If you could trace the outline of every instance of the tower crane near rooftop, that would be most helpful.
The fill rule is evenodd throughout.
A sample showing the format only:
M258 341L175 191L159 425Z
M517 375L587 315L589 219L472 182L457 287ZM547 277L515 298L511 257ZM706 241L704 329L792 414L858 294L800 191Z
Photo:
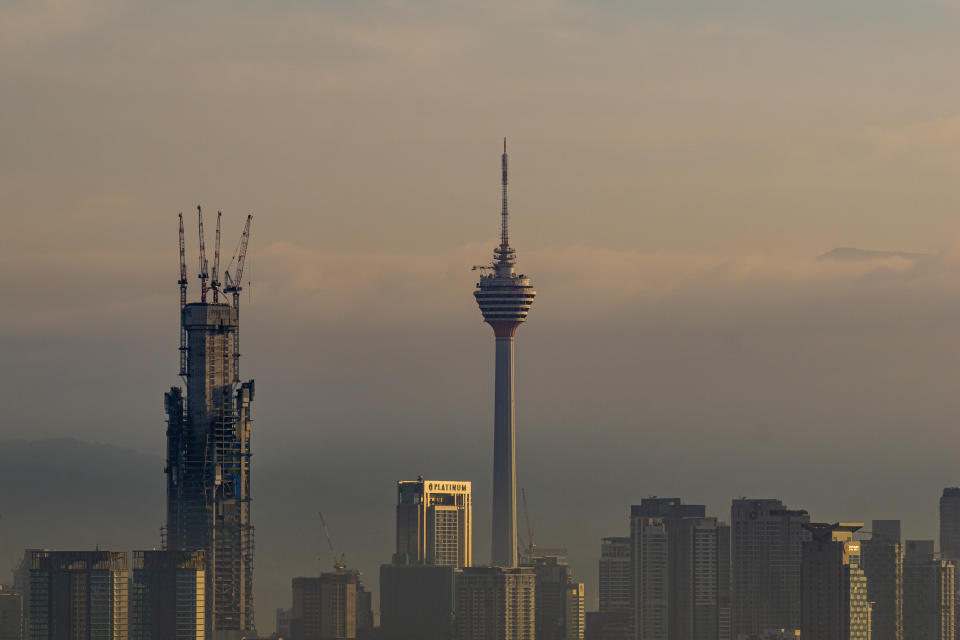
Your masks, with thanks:
M338 557L335 552L331 537L327 525L321 511L317 511L319 516L324 534L326 538L332 558L334 570L338 573L342 573L345 568L345 556L342 552Z
M208 289L207 281L209 277L208 270L208 264L205 251L205 237L201 205L197 205L198 217L199 241L199 272L198 277L201 281L201 302L206 303L207 287Z
M221 224L222 212L218 211L215 238L215 247L214 262L211 277L211 288L213 291L213 302L218 304L220 290L219 271L220 256L221 236Z

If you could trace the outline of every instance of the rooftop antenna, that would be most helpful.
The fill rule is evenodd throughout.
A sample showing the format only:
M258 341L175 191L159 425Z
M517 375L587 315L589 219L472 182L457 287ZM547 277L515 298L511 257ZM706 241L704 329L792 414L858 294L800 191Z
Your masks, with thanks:
M502 217L501 240L501 249L505 250L509 247L508 226L508 167L507 140L505 136L503 143L502 166Z
M208 264L205 253L205 247L204 230L201 206L197 205L198 217L199 239L200 254L199 252L199 272L198 276L201 281L201 302L206 303L208 271Z

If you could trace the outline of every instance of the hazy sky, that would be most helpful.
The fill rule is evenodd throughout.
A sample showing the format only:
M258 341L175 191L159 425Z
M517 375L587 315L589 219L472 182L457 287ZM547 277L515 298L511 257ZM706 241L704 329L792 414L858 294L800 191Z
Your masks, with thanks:
M242 373L257 380L254 480L259 625L269 631L274 607L289 605L289 577L314 572L321 547L314 515L322 508L341 547L372 583L392 549L394 480L424 475L475 482L476 561L488 559L493 340L473 302L471 266L489 260L499 223L499 148L504 134L510 138L514 246L539 293L528 323L518 334L517 375L520 472L542 545L566 546L594 604L599 537L626 533L628 505L647 495L678 495L725 518L733 496L779 497L821 519L903 518L907 537L935 537L939 489L957 483L960 292L960 88L956 80L960 2L908 0L493 2L168 2L33 0L0 5L0 193L3 225L0 229L0 399L3 439L65 436L120 445L158 458L163 451L162 391L177 382L176 212L187 213L189 258L195 258L194 206L225 211L225 247L232 252L246 212L255 213L242 320ZM95 544L99 531L57 539L49 522L17 526L18 512L0 492L0 512L19 545ZM815 257L839 245L929 253L924 260L817 261ZM156 527L162 523L161 464L137 482L155 483ZM157 544L132 533L127 548Z

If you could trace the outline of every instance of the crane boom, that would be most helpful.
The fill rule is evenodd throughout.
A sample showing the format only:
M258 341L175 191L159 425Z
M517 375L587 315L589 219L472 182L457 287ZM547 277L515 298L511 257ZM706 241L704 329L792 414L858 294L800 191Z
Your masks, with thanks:
M201 206L197 205L198 217L199 241L199 272L198 276L201 281L201 302L206 302L208 271L208 264L205 253L205 244L203 220Z
M186 305L188 280L185 256L185 246L183 216L182 211L179 215L179 240L180 278L178 282L180 295L180 304L181 314ZM187 376L187 334L181 318L180 327L180 344L179 348L180 360L180 370L179 375L183 376Z
M338 571L342 570L344 567L344 556L342 555L338 557L335 552L331 537L326 523L322 513L318 511L322 527L328 544L333 561L334 569Z
M221 224L222 212L218 211L215 238L215 250L213 267L211 277L211 288L213 291L213 302L217 304L219 297L219 291L220 287L219 276L220 251L221 241Z
M528 546L527 555L528 557L533 555L535 551L534 534L530 519L527 500L525 492L525 488L521 488L521 492L528 535Z

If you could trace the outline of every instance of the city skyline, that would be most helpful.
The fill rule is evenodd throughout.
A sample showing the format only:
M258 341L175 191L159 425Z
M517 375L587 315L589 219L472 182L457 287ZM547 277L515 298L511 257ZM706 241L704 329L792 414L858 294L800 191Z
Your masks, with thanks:
M475 564L485 564L490 543L490 424L493 375L488 334L468 293L478 274L469 270L497 243L495 160L504 133L511 139L522 269L535 277L538 305L517 348L517 487L526 488L539 545L566 547L591 611L596 606L599 539L625 535L623 508L653 494L682 497L724 521L733 497L775 498L824 522L900 519L905 539L937 539L937 497L960 481L951 452L960 445L956 326L960 326L960 196L956 189L960 90L949 84L960 12L952 2L812 2L790 7L760 7L734 0L720 12L701 0L676 8L650 4L537 2L528 7L385 3L369 6L124 7L109 0L75 3L14 3L0 10L0 78L9 89L0 189L5 195L0 291L12 311L0 316L0 404L7 412L0 438L0 480L11 487L39 468L47 472L0 502L0 573L29 547L151 549L163 524L163 409L156 392L177 383L171 217L197 204L223 208L228 253L248 212L258 215L244 300L244 371L258 378L254 521L258 533L257 604L261 625L288 596L289 577L319 570L316 511L327 514L338 549L371 580L394 547L389 528L395 482L408 477L457 478L473 483ZM95 498L124 506L123 513L104 513Z

